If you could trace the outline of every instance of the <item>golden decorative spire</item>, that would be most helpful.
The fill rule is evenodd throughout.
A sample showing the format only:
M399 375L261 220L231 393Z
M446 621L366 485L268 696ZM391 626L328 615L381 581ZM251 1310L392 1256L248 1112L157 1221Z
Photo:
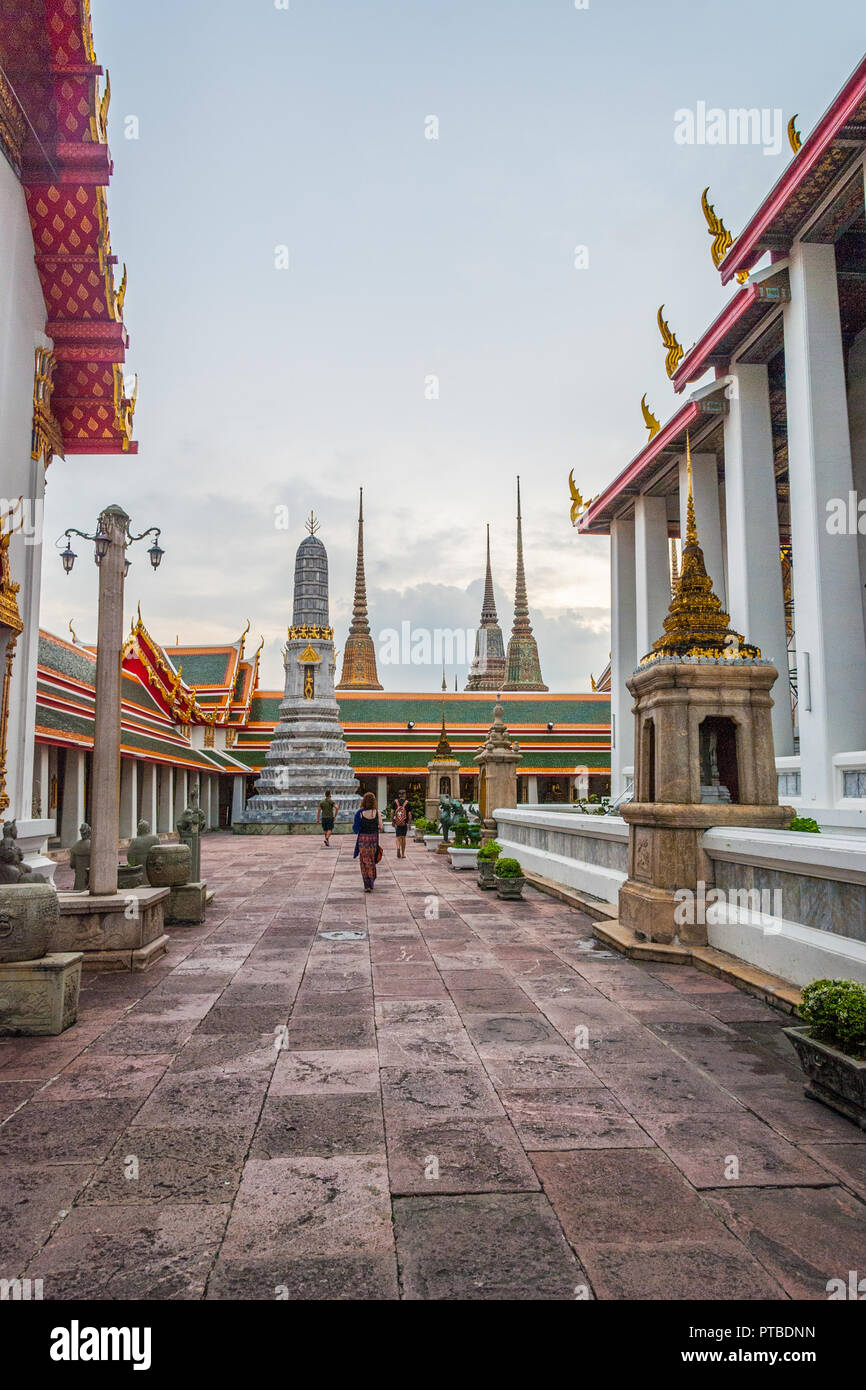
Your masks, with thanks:
M733 242L733 237L708 200L709 187L705 187L701 199L701 205L707 224L709 233L713 238L711 249L711 254L714 265L717 269Z
M311 536L314 536L320 528L320 526L312 510L305 524L306 528Z
M669 378L673 378L677 368L684 355L683 349L676 337L671 331L668 324L664 319L662 315L664 304L659 307L657 315L657 322L663 344L667 350L665 366Z
M690 439L687 433L687 472L688 486L685 542L682 548L681 564L668 614L664 622L664 632L641 661L641 666L662 657L674 658L699 657L747 660L760 660L760 650L730 628L730 619L713 589L712 581L706 572L704 557L698 541L693 495Z
M670 538L670 560L671 582L671 591L672 597L675 593L678 580L678 556L675 538Z
M790 146L794 154L798 153L802 145L802 138L796 126L797 113L788 121L787 132Z
M701 204L707 223L710 235L714 238L711 247L711 254L714 265L717 269L733 243L734 238L722 221L716 214L713 206L709 204L707 197L710 188L706 187L702 195ZM740 284L744 284L749 278L748 270L737 271L735 277Z
M585 501L574 481L572 468L569 475L569 486L571 497L571 506L570 517L572 525L576 524L596 499L597 495Z
M648 442L652 440L661 428L659 420L654 415L648 406L646 400L646 392L641 399L641 408L645 425L648 431Z
M383 686L378 680L375 646L370 631L367 603L364 549L363 488L360 488L358 532L353 612L346 644L341 679L336 689L382 690Z

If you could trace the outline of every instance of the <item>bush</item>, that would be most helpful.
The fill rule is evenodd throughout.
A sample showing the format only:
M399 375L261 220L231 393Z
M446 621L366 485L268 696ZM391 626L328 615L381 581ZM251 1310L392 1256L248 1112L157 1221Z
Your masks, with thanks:
M478 856L478 861L496 861L501 853L501 846L494 838L487 842L479 849Z
M494 868L495 875L501 878L513 878L524 877L524 873L519 861L513 858L505 857L497 859Z
M820 833L820 828L817 822L812 818L799 816L795 816L788 827L789 830L812 833Z
M850 980L821 979L813 982L803 990L800 1012L804 1020L809 1023L817 1037L853 1057L866 1060L866 986Z
M436 835L441 834L441 830L439 824L436 820L432 820L428 821L425 821L425 826L424 833L427 835Z
M414 824L416 831L422 834L426 832L427 822L423 816L419 816L414 818Z

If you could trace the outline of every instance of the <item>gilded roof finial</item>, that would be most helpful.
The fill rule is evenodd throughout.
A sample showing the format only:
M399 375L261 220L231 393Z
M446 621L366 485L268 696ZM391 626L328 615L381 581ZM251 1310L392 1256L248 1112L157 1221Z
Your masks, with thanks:
M711 254L714 265L717 269L733 242L733 237L708 200L709 186L704 189L701 198L701 205L707 224L709 233L713 240L711 246Z
M598 496L585 500L574 481L572 468L569 475L569 486L572 501L570 515L572 526L576 524L592 504Z
M646 399L646 392L641 399L641 408L645 425L648 431L648 442L652 440L661 428L660 423L648 406Z
M68 627L72 637L73 643L77 645L79 642L78 638L73 627L73 620L69 620Z
M318 521L315 516L313 511L311 510L310 516L306 522L306 528L311 536L314 536L320 528Z
M802 145L802 138L796 126L797 113L788 121L787 132L790 146L794 154L798 153Z
M684 354L682 347L662 316L664 304L659 307L657 315L657 322L663 344L667 350L665 366L669 378L673 377Z

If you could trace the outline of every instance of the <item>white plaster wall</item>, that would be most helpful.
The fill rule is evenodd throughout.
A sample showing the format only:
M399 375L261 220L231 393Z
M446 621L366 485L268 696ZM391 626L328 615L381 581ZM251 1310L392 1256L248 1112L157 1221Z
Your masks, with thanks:
M7 749L7 789L11 802L8 814L17 818L23 841L31 815L42 538L41 503L44 493L44 467L30 459L35 355L36 346L52 346L44 334L46 311L34 261L34 247L23 190L4 158L0 157L0 496L14 501L20 496L30 500L28 527L37 527L29 545L21 534L14 536L9 550L13 580L21 585L17 600L25 628L18 640L13 669Z
M848 359L847 394L852 461L853 482L858 502L866 501L866 330L862 330L850 348ZM858 542L861 588L864 612L864 623L866 623L866 507L858 522Z

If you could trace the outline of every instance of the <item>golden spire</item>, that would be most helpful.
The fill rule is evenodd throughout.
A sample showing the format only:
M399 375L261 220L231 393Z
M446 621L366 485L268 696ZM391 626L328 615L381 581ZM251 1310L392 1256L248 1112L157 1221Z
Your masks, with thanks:
M337 689L352 689L383 690L378 678L375 648L370 629L367 604L364 547L363 489L360 488L358 532L353 613L347 638L341 678Z
M695 657L760 660L760 650L730 628L730 619L714 591L711 578L707 575L704 558L698 539L694 507L690 445L690 439L687 432L686 445L688 491L687 498L685 542L682 548L681 563L662 636L654 642L652 649L641 660L641 666L662 657L674 658Z
M683 349L676 337L671 331L668 324L664 319L662 315L664 304L659 307L657 315L657 322L663 344L667 350L665 366L669 378L673 377L684 355Z
M652 440L661 428L659 420L654 415L648 406L646 400L646 392L641 399L641 408L645 425L648 431L648 442Z
M671 582L671 594L674 595L678 579L678 556L675 538L670 538L670 560Z

